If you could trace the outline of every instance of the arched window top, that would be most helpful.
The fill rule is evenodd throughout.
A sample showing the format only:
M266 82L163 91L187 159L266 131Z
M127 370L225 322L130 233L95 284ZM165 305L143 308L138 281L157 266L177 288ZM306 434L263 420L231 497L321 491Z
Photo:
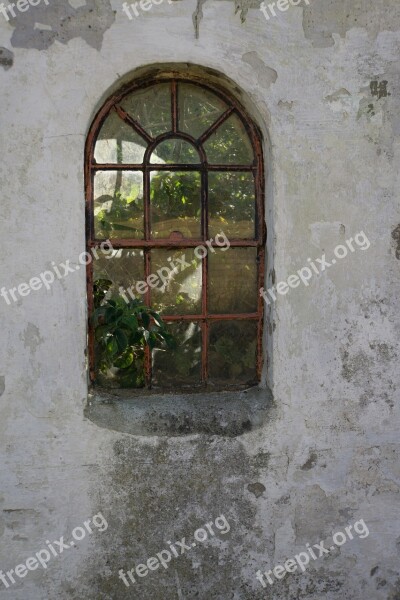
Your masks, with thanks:
M96 120L93 127L96 138L93 158L96 164L142 164L150 162L150 153L162 159L151 162L161 163L163 159L167 164L194 164L194 158L198 156L196 162L200 164L242 166L254 166L257 158L254 140L254 131L249 131L249 124L243 110L237 102L206 86L174 78L167 82L147 84L145 88L128 91L107 103ZM161 153L154 152L157 145Z
M256 127L239 102L223 89L198 80L190 81L187 76L178 75L131 83L106 101L94 120L87 139L86 164L86 184L88 248L95 248L108 238L113 243L114 255L88 266L89 313L95 303L94 289L107 279L113 293L123 290L132 297L142 297L144 303L158 311L175 333L179 343L175 354L145 349L139 365L136 381L143 385L164 388L210 386L214 389L227 389L255 384L260 378L262 361L263 300L258 293L263 284L264 247L263 167L260 136ZM172 265L185 264L181 272L175 265L175 273L160 286L155 283L155 274L164 272ZM91 378L96 381L96 343L94 332L90 329ZM112 376L125 369L120 361ZM221 250L221 240L227 241Z

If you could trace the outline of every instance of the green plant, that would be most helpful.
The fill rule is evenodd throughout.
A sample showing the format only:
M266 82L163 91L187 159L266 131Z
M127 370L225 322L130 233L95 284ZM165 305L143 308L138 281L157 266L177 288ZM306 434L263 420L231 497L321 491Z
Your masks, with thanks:
M107 293L112 284L110 280L100 279L95 282L94 289L95 310L92 317L96 346L96 369L99 381L104 384L113 383L122 387L141 387L145 385L144 368L144 355L145 347L165 349L175 347L176 343L159 314L144 304L141 299L134 299L127 304L118 294L106 299Z

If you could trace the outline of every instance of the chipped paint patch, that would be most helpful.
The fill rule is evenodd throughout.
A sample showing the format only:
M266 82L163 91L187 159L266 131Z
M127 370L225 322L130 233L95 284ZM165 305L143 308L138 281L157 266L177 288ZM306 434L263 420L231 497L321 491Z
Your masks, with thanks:
M400 223L392 232L392 239L394 240L395 244L395 255L398 260L400 260Z
M325 97L325 101L328 102L330 108L333 112L338 113L342 113L343 116L346 116L352 112L353 112L353 100L349 91L345 88L341 88L332 94Z
M14 60L14 56L13 52L4 47L0 47L0 66L1 66L6 70L10 69L13 65Z
M374 39L380 31L397 31L400 17L400 6L397 0L378 0L372 3L366 2L355 3L354 0L341 0L326 2L314 2L309 6L305 7L303 13L303 29L306 38L312 40L313 46L323 48L335 45L333 34L337 34L344 38L347 32L354 28L364 28Z
M82 7L86 5L86 0L68 0L68 3L75 9Z
M279 100L278 105L279 108L282 108L290 110L292 109L294 103L293 101L289 101Z
M266 487L262 484L258 482L255 483L251 484L250 483L247 487L248 491L253 494L257 498L261 497L266 490Z
M28 324L24 331L20 336L20 338L23 342L25 348L29 348L30 352L34 353L39 345L43 343L43 339L40 335L39 329L33 323L28 323Z
M24 13L19 14L17 19L9 22L15 28L11 38L11 43L13 47L45 50L56 41L66 44L72 39L81 37L90 46L97 50L101 50L104 34L115 21L115 12L112 8L110 0L88 0L82 5L82 1L69 3L64 0L53 0L49 6L39 5Z
M278 76L277 71L267 66L260 57L256 51L246 52L242 57L243 61L251 66L257 74L258 84L262 87L267 89L276 82Z
M311 452L309 457L307 461L300 467L302 471L303 470L310 470L317 464L318 456L315 452Z
M44 30L48 31L52 31L52 27L49 25L44 24L36 22L34 25L34 29Z
M235 8L234 10L235 14L239 13L241 24L245 22L249 9L259 9L262 0L233 0ZM196 7L192 17L193 22L195 31L196 38L199 38L199 33L200 23L203 17L203 13L202 8L206 1L207 0L197 0Z

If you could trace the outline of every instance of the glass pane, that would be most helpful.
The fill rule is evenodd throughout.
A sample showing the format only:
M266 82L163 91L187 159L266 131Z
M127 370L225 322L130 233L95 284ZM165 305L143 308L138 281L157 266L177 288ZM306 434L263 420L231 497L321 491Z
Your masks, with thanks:
M248 248L231 248L229 250L215 249L215 253L209 252L208 307L210 313L215 314L238 313L251 313L257 311L258 292L257 287L257 249L252 247Z
M93 264L94 291L95 309L101 304L102 300L120 295L128 302L136 293L135 286L137 282L144 279L144 260L143 251L136 249L115 249L105 255L97 248L98 259L95 258ZM99 384L106 387L143 387L145 382L144 375L144 351L138 347L131 354L131 359L127 362L128 354L125 360L117 361L118 366L107 366L105 358L106 354L103 347L97 342L95 334L95 357L96 379ZM100 290L108 290L105 296ZM108 282L113 282L110 288Z
M152 154L150 161L151 163L162 164L178 163L179 164L199 164L201 161L198 153L195 147L186 141L181 139L167 139L160 143Z
M136 289L136 283L144 279L144 260L143 251L138 249L114 249L110 252L103 253L99 248L97 251L98 259L95 258L93 262L93 279L95 284L97 280L107 280L112 282L107 298L116 294L120 294L126 301L132 299L132 295L140 297Z
M197 139L219 118L221 114L227 110L227 105L213 93L201 87L191 84L178 84L178 91L179 121L179 130L188 134Z
M228 238L254 238L255 234L255 187L253 173L248 173L211 172L208 174L209 202L209 232L211 236L215 236L222 229Z
M238 116L232 115L217 129L205 143L204 146L209 164L227 164L250 165L253 163L253 150L250 140L242 122Z
M167 388L175 388L178 386L191 386L201 381L201 330L199 324L192 322L168 323L168 330L174 336L177 343L177 348L173 350L169 349L165 351L157 349L153 349L153 382L157 385Z
M227 386L236 384L253 385L257 382L256 363L257 341L257 321L218 321L210 323L209 336L209 378L211 382Z
M167 315L184 314L200 314L201 308L202 275L201 260L194 255L194 249L179 249L175 250L159 249L152 249L151 254L151 272L159 277L158 284L155 280L151 295L151 303L155 310Z
M101 129L97 138L94 156L97 163L138 164L143 162L144 155L146 148L146 142L128 125L113 111L106 120Z
M143 177L141 172L113 171L96 171L94 179L94 219L95 235L96 239L109 238L121 238L142 239L144 235L143 212Z
M125 111L144 128L151 137L156 137L171 130L172 126L171 119L171 105L170 84L158 84L142 90L134 92L123 99L120 104Z
M199 238L201 230L201 178L199 172L186 172L152 171L150 177L151 232L152 238L169 238L172 233L175 237L192 238Z
M113 366L109 368L104 362L103 353L100 345L96 341L95 346L95 361L96 383L105 388L131 388L136 389L145 387L144 353L143 349L135 348L134 352L127 352L126 357L122 357L118 364L124 364L124 360L127 367L121 367Z

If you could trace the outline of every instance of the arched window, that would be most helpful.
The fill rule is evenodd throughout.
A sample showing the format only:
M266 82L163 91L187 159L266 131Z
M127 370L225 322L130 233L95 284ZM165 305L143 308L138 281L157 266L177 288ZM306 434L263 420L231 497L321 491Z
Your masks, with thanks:
M92 251L109 239L113 249L111 255L98 257L88 268L88 290L89 316L93 311L96 294L107 281L108 294L120 294L127 302L136 297L163 317L178 344L174 348L165 350L144 348L142 361L136 361L136 378L124 379L123 374L130 367L124 364L100 376L96 360L96 342L92 324L89 319L89 350L91 379L104 384L107 377L116 386L126 385L170 389L206 387L213 389L239 388L256 384L260 377L262 362L263 301L258 292L263 284L265 234L263 196L263 165L260 133L240 103L222 88L177 74L158 76L130 84L109 98L95 118L87 139L86 162L87 240Z

